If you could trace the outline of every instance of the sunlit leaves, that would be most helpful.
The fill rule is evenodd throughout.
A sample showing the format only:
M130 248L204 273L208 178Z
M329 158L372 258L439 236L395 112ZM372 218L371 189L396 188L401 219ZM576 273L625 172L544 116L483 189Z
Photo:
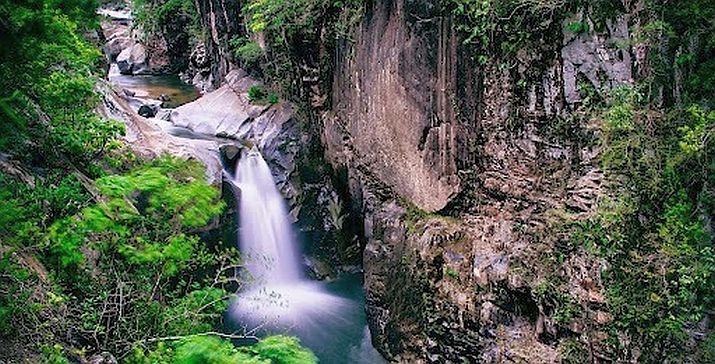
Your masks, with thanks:
M149 352L137 349L133 357L129 359L129 363L135 364L144 363L191 364L233 364L237 363L246 364L314 364L318 362L314 354L307 349L302 347L296 338L285 336L274 336L268 337L253 345L237 348L230 341L211 336L191 336L182 340L171 342L161 342L156 349Z
M198 239L183 234L185 230L205 225L222 211L223 203L218 201L218 190L204 182L202 171L190 162L164 157L125 175L113 175L98 179L96 184L104 199L95 205L85 208L79 216L67 218L54 224L50 234L53 250L58 256L63 267L81 263L81 254L76 253L78 247L85 243L97 249L108 251L115 249L133 264L160 264L167 275L174 275L184 263L192 258Z

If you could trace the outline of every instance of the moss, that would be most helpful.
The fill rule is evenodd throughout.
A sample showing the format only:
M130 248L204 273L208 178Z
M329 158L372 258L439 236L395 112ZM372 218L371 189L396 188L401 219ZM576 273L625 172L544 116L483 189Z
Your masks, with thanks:
M408 199L399 199L399 204L406 209L406 211L404 219L408 233L412 234L421 232L421 228L424 228L424 223L429 220L436 219L444 222L448 224L455 224L458 220L451 216L447 216L436 213L432 213L422 210L413 203L407 200Z

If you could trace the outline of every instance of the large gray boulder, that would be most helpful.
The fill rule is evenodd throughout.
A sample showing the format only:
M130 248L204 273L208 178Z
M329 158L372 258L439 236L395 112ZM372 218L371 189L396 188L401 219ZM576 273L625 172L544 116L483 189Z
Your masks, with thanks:
M105 53L110 60L111 61L115 60L123 50L130 48L135 44L134 40L127 36L122 36L120 35L108 40L104 47Z
M121 74L129 75L134 74L145 74L150 72L146 48L141 43L137 43L123 50L119 54L116 59L119 70Z
M297 194L296 189L290 180L295 167L297 154L300 148L300 131L293 117L294 111L289 103L283 102L273 105L260 105L249 102L248 91L251 86L259 85L259 82L251 78L243 70L234 70L227 75L224 84L216 90L208 93L195 101L181 106L172 111L170 120L175 126L187 128L198 133L238 140L244 143L257 146L270 166L276 181L284 196L291 198Z

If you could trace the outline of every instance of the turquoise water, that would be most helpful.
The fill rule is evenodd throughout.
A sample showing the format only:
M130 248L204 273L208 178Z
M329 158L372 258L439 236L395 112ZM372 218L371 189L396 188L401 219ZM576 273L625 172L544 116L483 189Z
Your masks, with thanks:
M329 282L309 282L313 287L312 292L305 288L297 288L295 294L303 294L302 298L308 300L307 304L314 306L306 308L306 302L297 302L295 317L278 322L267 319L258 319L259 313L252 313L250 305L243 317L230 308L227 316L229 330L247 330L260 326L255 332L256 336L275 335L279 334L297 336L302 344L313 351L321 363L328 364L381 364L386 362L372 345L366 320L364 296L362 286L362 276L358 274L343 274L336 280ZM269 305L275 304L276 296L267 294L264 304ZM239 295L239 300L253 300L253 296L249 298ZM291 310L290 303L287 303L287 311ZM261 308L256 308L254 312L260 312ZM289 302L295 298L288 298L286 302Z

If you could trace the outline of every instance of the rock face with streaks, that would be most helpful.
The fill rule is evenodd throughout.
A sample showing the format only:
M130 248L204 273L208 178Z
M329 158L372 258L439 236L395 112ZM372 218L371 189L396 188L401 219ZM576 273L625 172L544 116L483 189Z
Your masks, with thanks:
M630 37L625 17L610 21L605 31L576 34L568 31L569 18L552 24L548 35L516 54L515 67L503 68L496 61L477 64L456 33L450 17L442 15L434 1L374 1L354 34L354 41L339 48L332 90L332 107L323 117L323 138L328 159L338 168L347 168L357 213L364 217L365 248L363 258L368 319L375 346L388 358L401 362L501 362L506 360L549 363L560 361L559 346L565 337L582 334L584 327L599 327L587 317L564 324L554 320L554 308L538 299L533 287L545 276L537 252L549 230L553 211L566 210L582 214L590 214L601 191L602 175L594 159L597 154L593 128L570 116L580 105L579 85L589 84L597 93L632 82L630 51L613 46ZM585 253L577 253L563 264L571 297L593 318L603 303L599 269L601 263Z
M403 2L376 2L371 14L360 27L355 45L347 52L354 52L351 57L339 58L333 90L334 114L338 117L326 120L325 130L330 136L328 146L330 154L337 155L343 150L343 141L348 143L357 160L403 197L411 201L423 210L434 211L442 209L460 190L460 179L457 174L458 154L465 148L458 137L462 132L453 107L457 82L457 68L449 60L457 55L456 40L447 23L438 21L428 32L414 32L409 29L422 27L409 14Z

